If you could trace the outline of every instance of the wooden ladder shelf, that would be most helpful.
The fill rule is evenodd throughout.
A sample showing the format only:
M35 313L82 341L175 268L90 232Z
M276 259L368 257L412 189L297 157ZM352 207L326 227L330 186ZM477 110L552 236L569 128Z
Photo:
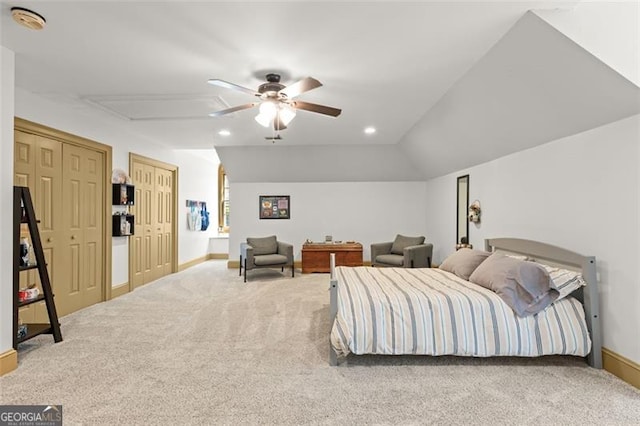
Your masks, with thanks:
M17 349L18 344L41 334L52 334L55 342L63 341L45 258L30 191L27 187L14 186L13 239L14 243L13 266L13 298L13 348ZM31 323L26 324L27 328L26 335L18 337L19 321L19 308L41 301L45 302L50 323L38 324ZM19 294L20 288L20 272L37 268L43 293L36 297L25 301L20 301ZM36 265L22 265L21 260L20 240L21 236L21 224L26 224L28 227Z

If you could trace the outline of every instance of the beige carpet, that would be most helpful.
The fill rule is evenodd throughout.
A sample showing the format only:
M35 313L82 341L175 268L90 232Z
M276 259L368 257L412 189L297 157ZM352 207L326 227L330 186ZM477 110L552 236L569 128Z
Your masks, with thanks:
M143 425L150 424L516 424L528 425L553 424L640 424L640 392L606 372L589 368L581 359L554 357L539 359L474 359L447 357L349 357L338 367L328 366L328 276L323 274L299 275L293 279L271 270L254 270L247 285L221 261L210 261L160 280L124 296L62 318L63 342L54 345L51 336L41 336L20 346L18 370L0 378L0 404L62 404L65 424Z

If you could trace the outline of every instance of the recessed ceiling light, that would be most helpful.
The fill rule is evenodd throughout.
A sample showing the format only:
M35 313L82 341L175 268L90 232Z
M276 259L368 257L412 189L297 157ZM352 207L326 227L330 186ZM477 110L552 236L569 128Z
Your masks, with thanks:
M19 24L23 26L31 29L40 30L44 28L46 21L44 17L37 13L27 9L19 7L12 7L11 11L13 19Z
M368 134L374 134L376 131L377 130L373 127L366 127L364 130L365 133Z
M220 130L218 133L219 135L224 136L230 136L231 132L227 130Z

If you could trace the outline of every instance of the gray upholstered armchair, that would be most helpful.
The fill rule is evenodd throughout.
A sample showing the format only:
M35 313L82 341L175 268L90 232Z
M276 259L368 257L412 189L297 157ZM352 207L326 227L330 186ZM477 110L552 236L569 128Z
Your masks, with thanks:
M413 237L409 237L398 234L393 242L387 242L371 244L371 262L372 266L388 266L395 267L416 268L431 267L431 263L433 248L433 244L430 243L424 244L425 236Z
M292 277L294 277L294 268L293 245L278 241L276 236L269 236L258 238L247 238L247 243L241 243L240 266L240 276L244 268L244 282L247 281L246 271L257 268L271 268L280 267L283 273L285 266L290 266L292 271Z

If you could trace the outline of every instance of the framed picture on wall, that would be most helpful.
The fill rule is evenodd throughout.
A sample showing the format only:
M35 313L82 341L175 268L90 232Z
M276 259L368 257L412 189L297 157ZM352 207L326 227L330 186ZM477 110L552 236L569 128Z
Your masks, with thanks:
M290 219L290 196L259 195L259 219Z

